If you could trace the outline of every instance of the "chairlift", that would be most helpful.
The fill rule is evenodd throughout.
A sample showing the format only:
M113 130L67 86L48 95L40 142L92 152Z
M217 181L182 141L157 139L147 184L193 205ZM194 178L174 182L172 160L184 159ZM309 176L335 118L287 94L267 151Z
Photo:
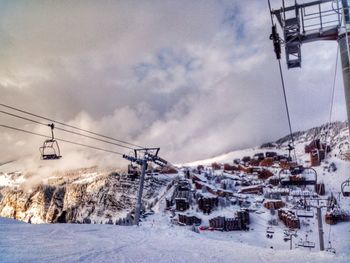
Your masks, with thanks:
M289 169L281 169L279 173L279 180L282 186L287 185L313 185L317 184L317 173L315 169L309 167L297 166L298 167L293 167Z
M350 179L349 179L345 181L341 184L341 191L343 196L346 197L350 197Z
M311 248L315 248L315 242L307 241L307 240L305 241L301 240L297 243L297 247L302 247Z
M274 229L270 226L268 226L266 230L266 237L272 239L273 238L273 234L275 233Z
M292 238L288 236L284 236L284 239L283 237L284 242L290 241L291 239Z
M299 217L313 218L314 216L314 211L312 210L296 210L296 215Z
M335 248L332 247L331 242L330 240L328 246L326 249L326 251L331 253L336 254L336 252Z
M309 241L307 239L308 235L306 235L305 240L300 239L299 241L296 245L296 247L302 247L311 248L315 248L315 242Z
M290 241L292 241L290 240L294 237L297 237L298 236L296 230L290 229L284 229L283 233L284 235L283 239L285 242Z
M275 233L274 229L270 226L268 226L266 230L266 232L270 234L274 234Z
M57 140L54 139L54 131L53 133L54 128L54 124L48 124L48 125L51 129L51 139L48 139L44 141L43 146L39 148L39 150L41 154L41 159L44 160L56 160L61 158L62 157L60 154L60 149Z

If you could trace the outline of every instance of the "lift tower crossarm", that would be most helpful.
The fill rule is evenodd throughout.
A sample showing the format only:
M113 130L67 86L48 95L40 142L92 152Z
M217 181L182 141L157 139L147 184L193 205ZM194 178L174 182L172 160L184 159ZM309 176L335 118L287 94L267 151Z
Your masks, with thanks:
M350 0L325 0L311 1L300 4L295 0L295 4L291 6L285 7L284 2L286 1L282 0L282 8L273 10L270 6L271 18L276 17L283 31L284 38L281 42L285 48L287 67L292 68L301 67L301 44L306 43L324 40L330 40L337 41L339 46L339 50L342 66L343 80L348 120L348 126L350 123L350 62L349 58L350 54L349 40L350 16Z
M318 0L320 1L315 1L298 4L295 0L295 5L286 7L285 8L284 1L282 1L283 5L280 9L271 10L271 15L276 17L279 24L283 30L284 42L287 64L288 68L292 68L301 67L301 44L311 42L322 40L338 40L339 31L341 24L341 6L338 0L335 2L332 0Z
M293 6L285 7L281 7L281 8L276 10L272 10L271 14L277 15L277 13L283 12L290 11L294 10L297 6L297 8L302 8L312 6L329 2L333 2L335 0L321 0L317 1L314 1L301 4L297 4L297 3Z

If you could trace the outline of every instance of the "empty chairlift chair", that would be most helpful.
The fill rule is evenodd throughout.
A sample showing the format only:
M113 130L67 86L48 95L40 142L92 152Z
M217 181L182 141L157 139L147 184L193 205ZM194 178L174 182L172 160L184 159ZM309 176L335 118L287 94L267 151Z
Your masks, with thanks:
M62 157L60 154L60 149L58 143L54 138L54 131L53 133L54 128L54 124L53 123L48 125L51 129L51 139L48 139L44 141L43 146L39 148L39 150L41 154L41 159L44 160L56 160L61 158Z
M344 197L350 197L350 179L349 179L345 181L341 184L341 188L342 194Z

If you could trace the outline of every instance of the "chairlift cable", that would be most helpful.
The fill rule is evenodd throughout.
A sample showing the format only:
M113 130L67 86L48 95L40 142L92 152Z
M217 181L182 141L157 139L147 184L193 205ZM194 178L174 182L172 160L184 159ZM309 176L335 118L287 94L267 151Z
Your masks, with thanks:
M126 141L118 139L108 136L91 131L84 129L71 125L65 123L46 117L35 114L18 108L8 105L1 103L0 102L0 106L7 108L23 113L39 118L52 122L68 127L81 131L98 136L111 140L115 141L131 146L139 148L143 148L145 147L136 144L130 143Z
M291 122L290 116L289 109L286 92L284 81L283 73L280 60L278 60L278 62L280 74L282 86L286 111L288 122L290 134L291 142L293 149L294 157L296 162L297 162L297 158L296 155L294 139Z
M291 146L293 147L293 152L295 160L297 163L297 158L295 148L294 138L292 128L290 116L288 103L285 86L284 80L282 67L281 66L280 57L278 57L279 72L280 74L281 81L284 99L284 100L286 111L288 122L289 129L291 142ZM268 4L270 12L271 21L272 27L274 27L274 23L272 15L272 11L271 7L270 0L268 0Z
M15 114L0 110L0 113L8 115L14 117L22 119L28 121L38 124L42 125L47 126L47 124L42 122L41 122L31 119L21 116Z
M104 140L91 136L76 132L64 129L59 127L55 127L55 129L70 133L81 136L92 139L106 143L110 144L124 148L131 150L135 149L128 146L126 146L119 144L115 143Z
M118 152L97 147L90 145L88 145L71 141L64 139L56 138L56 140L63 142L72 144L76 145L93 149L102 151L119 155L123 156L123 153ZM14 127L6 125L0 124L0 128L1 127L14 130L19 131L30 134L46 138L52 138L49 136L45 135L30 131Z
M335 64L335 68L334 73L332 90L331 99L329 116L328 123L328 128L326 134L325 142L326 142L325 156L327 156L327 147L329 134L330 126L332 119L333 109L334 103L335 89L337 76L338 58L340 49L339 48L339 44L337 47L336 61Z
M133 150L131 147L115 143L91 136L80 133L73 131L65 129L55 126L56 131L57 130L60 130L65 132L70 133L81 136L99 141L117 146L128 149ZM49 125L45 123L44 123L31 119L21 116L15 114L0 110L0 114L1 113L18 118L32 122L38 124L45 126Z

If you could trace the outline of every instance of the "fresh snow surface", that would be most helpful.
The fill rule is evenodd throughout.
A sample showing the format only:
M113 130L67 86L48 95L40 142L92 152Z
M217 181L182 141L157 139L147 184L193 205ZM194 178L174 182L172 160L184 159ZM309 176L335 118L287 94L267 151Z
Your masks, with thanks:
M204 234L200 234L190 231L186 227L182 227L159 224L166 217L158 216L143 223L140 227L132 226L98 225L48 224L35 225L25 224L17 224L15 220L0 219L0 256L1 262L116 262L120 263L125 262L190 262L194 263L217 262L270 262L350 262L349 254L339 254L335 255L325 252L310 252L306 250L277 250L270 248L253 247L247 244L233 241L227 238L213 237ZM232 235L240 236L240 232L232 232Z

